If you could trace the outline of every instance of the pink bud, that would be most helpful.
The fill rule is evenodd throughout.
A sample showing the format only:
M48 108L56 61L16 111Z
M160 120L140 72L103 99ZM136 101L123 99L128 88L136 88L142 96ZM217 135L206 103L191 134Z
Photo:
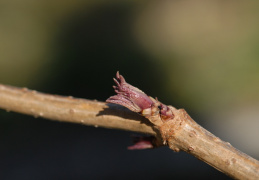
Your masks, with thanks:
M148 149L156 147L156 144L154 143L155 141L155 137L151 136L146 137L136 136L137 137L133 137L133 141L134 145L128 147L129 150L137 150Z
M145 109L151 108L153 102L150 97L147 96L144 92L133 86L129 84L125 81L124 77L117 72L116 76L116 80L114 77L114 80L117 86L113 86L117 95L112 96L106 100L107 101L105 102L118 104L126 107L131 110L135 112L140 112Z

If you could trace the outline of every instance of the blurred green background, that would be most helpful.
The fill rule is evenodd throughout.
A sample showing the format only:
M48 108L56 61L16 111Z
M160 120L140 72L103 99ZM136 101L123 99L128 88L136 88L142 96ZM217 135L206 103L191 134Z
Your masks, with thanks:
M13 0L0 2L0 83L29 88L48 93L105 101L109 96L114 95L112 78L118 69L128 82L161 101L179 108L185 108L196 121L214 134L255 158L259 159L259 74L259 2L234 0L224 1L187 0L177 1L146 1L126 0L122 1L112 0L106 1L98 0L50 1ZM192 178L229 179L207 165L185 153L175 153L165 148L141 151L127 151L126 146L130 145L130 132L124 132L49 121L0 110L0 144L1 148L0 179L147 179L175 178L180 179Z

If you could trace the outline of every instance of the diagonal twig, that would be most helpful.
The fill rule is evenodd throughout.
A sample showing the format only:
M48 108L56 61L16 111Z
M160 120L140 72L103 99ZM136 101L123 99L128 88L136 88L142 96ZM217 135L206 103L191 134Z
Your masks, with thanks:
M117 94L107 99L107 102L123 105L131 110L140 114L148 119L160 133L163 143L169 146L169 148L177 152L181 151L181 150L193 155L199 159L207 163L222 172L236 179L259 179L259 161L258 161L234 148L230 143L223 141L206 130L196 123L187 113L184 109L177 109L171 106L168 106L151 97L147 96L144 92L126 82L123 76L122 76L117 72L115 81L116 85L114 88ZM137 149L141 148L142 144L137 144ZM147 143L146 141L142 148L145 148ZM141 139L138 143L142 143Z

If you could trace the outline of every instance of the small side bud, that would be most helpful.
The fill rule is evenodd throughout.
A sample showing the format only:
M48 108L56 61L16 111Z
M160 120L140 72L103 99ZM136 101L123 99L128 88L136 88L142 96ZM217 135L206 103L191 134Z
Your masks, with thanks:
M134 137L133 138L133 143L134 143L133 145L128 147L129 150L140 150L153 148L157 145L154 144L155 138L152 136L144 137L140 136L136 136Z
M160 115L162 120L166 121L174 118L174 116L172 112L169 107L161 103L159 107L160 109Z

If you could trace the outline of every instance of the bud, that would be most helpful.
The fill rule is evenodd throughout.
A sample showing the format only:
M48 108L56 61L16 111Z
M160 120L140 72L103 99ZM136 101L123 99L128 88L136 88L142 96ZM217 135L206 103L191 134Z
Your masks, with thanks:
M151 98L147 96L144 92L133 86L129 84L125 81L124 77L117 72L116 76L116 80L114 77L114 80L117 86L113 86L117 95L112 96L106 100L107 101L105 102L118 104L126 107L132 111L140 113L141 112L146 109L150 109L153 103L154 103Z

